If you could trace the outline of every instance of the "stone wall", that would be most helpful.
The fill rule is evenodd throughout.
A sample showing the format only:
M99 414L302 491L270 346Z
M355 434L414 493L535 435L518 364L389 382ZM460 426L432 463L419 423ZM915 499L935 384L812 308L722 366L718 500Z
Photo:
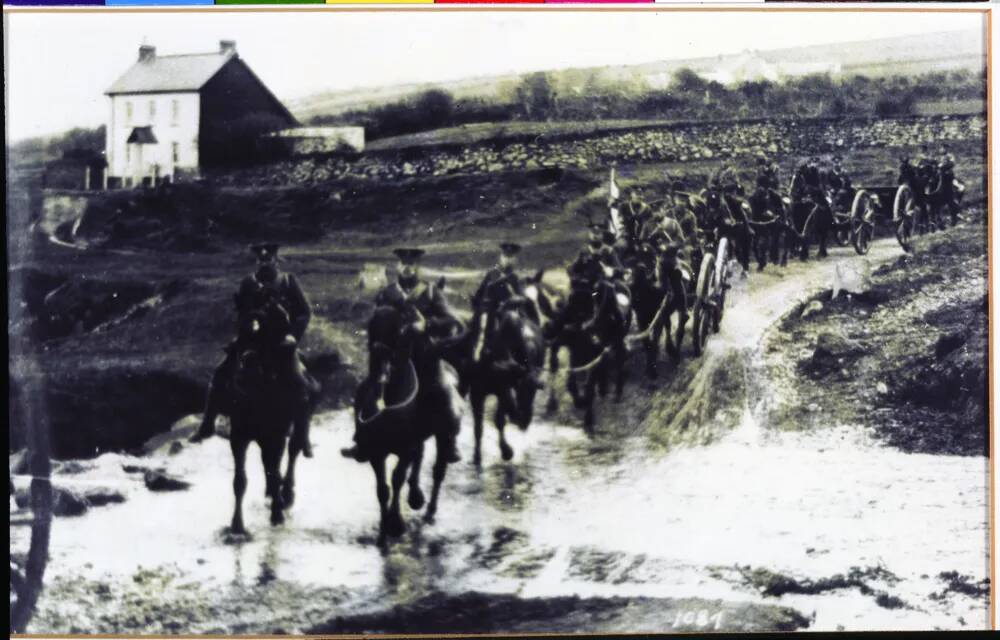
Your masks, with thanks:
M241 186L310 185L344 178L390 180L412 177L494 172L545 167L588 169L605 168L613 163L674 162L745 157L761 149L773 155L849 154L854 150L876 147L901 147L961 140L985 140L986 119L979 115L889 120L815 120L692 124L634 131L608 133L573 139L505 143L501 141L449 148L415 149L369 153L355 159L333 156L295 159L214 176L213 181L220 185Z

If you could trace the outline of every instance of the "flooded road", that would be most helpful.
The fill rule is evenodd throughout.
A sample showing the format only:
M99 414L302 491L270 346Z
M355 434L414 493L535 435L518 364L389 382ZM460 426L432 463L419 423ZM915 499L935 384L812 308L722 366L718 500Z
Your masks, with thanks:
M252 539L235 543L225 533L232 507L229 443L221 438L144 458L107 454L57 478L59 485L111 487L125 494L125 503L92 509L84 516L55 519L46 584L31 631L254 633L305 631L335 618L379 611L433 594L494 593L529 598L638 596L787 606L800 612L815 630L985 628L988 609L983 600L945 592L940 573L953 571L980 580L987 575L987 459L973 456L911 455L877 445L860 425L836 425L805 431L780 430L759 422L756 404L768 399L750 396L735 401L742 417L738 427L704 425L715 434L710 444L674 447L652 446L653 433L636 432L626 437L610 425L590 440L578 425L538 420L526 432L507 430L516 456L507 464L500 459L496 431L486 426L483 469L472 466L472 430L467 417L459 440L463 461L447 470L436 523L428 525L404 505L409 531L384 552L375 547L378 513L370 467L341 458L339 449L350 444L354 424L348 410L317 415L313 432L316 457L298 465L297 501L281 528L268 525L263 474L252 448L244 513ZM771 325L801 297L830 283L837 260L858 264L863 259L839 248L829 261L793 265L735 282L721 333L711 337L704 362L687 361L693 369L737 351L746 367L739 375L755 377L756 349ZM847 573L854 567L869 571L868 590L849 586L814 594L764 595L744 578L758 567L805 582ZM151 494L127 465L161 468L193 484L187 491ZM867 258L873 266L901 255L894 242L880 241ZM27 548L28 527L11 526L11 552ZM709 605L704 617L723 630L737 624ZM644 627L642 618L625 615L622 630ZM888 594L903 604L886 606L877 594ZM424 465L424 490L430 486L430 464Z

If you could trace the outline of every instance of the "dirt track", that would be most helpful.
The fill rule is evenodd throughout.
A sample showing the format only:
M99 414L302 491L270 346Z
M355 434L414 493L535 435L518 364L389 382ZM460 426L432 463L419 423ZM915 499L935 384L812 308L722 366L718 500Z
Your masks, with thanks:
M350 414L341 410L321 415L314 430L317 456L300 465L298 500L283 528L267 526L261 469L251 463L246 513L253 540L233 545L224 532L231 510L228 444L220 438L170 454L169 445L148 459L109 454L73 466L56 477L68 487L105 487L123 494L125 502L55 521L47 585L32 632L256 633L306 631L509 631L768 629L982 628L986 623L985 601L948 588L947 571L977 583L985 573L985 458L972 456L908 455L879 445L861 425L818 419L802 430L760 421L760 389L783 392L768 383L758 350L770 327L802 297L829 285L836 260L862 260L839 248L830 259L757 274L735 287L723 327L701 360L688 359L654 391L632 383L621 406L599 405L597 437L588 440L568 412L510 435L516 454L512 463L500 462L494 430L486 429L483 470L471 466L471 427L466 423L460 440L464 462L449 469L437 522L427 526L404 507L410 530L384 554L373 545L377 518L371 471L336 453L351 439ZM153 494L123 464L162 468L194 484L188 491ZM695 419L677 423L677 398L704 398ZM868 257L874 267L901 254L892 241L879 241ZM26 545L27 528L11 526L12 552ZM732 393L724 405L708 392L723 381Z

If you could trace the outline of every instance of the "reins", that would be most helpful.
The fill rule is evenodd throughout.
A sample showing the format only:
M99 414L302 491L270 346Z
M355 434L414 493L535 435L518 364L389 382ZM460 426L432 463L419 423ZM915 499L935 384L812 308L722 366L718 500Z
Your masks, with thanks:
M376 403L377 407L382 406L374 414L367 418L357 415L356 419L361 425L369 424L387 411L401 409L413 403L419 391L420 386L413 360L408 358L407 363L414 381L413 389L409 395L400 403L393 405L385 405L384 400L384 387Z

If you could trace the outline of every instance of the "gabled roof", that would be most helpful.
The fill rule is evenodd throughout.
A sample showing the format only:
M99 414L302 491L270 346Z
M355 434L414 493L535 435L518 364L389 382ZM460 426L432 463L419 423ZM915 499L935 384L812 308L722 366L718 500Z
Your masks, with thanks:
M215 52L204 54L157 56L145 61L138 61L113 83L105 93L109 95L142 93L198 91L231 59L236 57L236 53L228 52L224 53Z

